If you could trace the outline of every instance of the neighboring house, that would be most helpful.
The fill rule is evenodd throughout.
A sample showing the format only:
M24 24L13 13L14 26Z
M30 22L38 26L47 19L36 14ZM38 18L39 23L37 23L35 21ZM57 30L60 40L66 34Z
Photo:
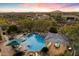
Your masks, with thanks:
M79 20L79 17L74 15L63 15L62 18L63 18L65 22L70 23L72 23Z

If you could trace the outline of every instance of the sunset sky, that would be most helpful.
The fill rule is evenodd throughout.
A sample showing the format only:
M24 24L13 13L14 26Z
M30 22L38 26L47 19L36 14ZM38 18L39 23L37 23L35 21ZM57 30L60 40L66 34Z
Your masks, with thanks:
M66 12L73 12L74 11L79 12L79 3L25 3L27 4L23 3L0 3L0 12L49 12L53 11L58 10Z

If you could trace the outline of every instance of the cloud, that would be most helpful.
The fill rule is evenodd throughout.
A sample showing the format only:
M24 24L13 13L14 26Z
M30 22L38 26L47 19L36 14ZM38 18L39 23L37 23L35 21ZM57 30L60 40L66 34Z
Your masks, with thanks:
M68 11L70 12L70 11L79 11L79 3L20 3L19 4L17 3L16 5L15 4L9 4L9 5L6 4L6 5L4 5L4 7L7 6L7 8L0 8L0 12L51 12L51 11L60 10L60 11L67 11L68 12ZM12 5L12 8L11 5ZM10 6L10 7L9 7Z
M58 9L62 8L63 4L55 3L28 3L24 4L20 4L19 6L26 8L41 8L54 9Z

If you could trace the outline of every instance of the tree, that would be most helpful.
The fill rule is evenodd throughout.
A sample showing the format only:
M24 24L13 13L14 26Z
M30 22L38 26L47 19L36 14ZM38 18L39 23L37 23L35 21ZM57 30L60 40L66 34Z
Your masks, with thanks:
M58 32L57 29L58 28L52 27L49 29L49 32L53 33L57 33Z
M72 41L76 40L74 41L79 40L79 35L78 37L79 33L79 24L74 24L72 25L65 25L61 30L62 33L69 37L71 37L69 38L73 40Z
M7 33L13 33L11 32L16 33L18 32L18 29L16 25L13 25L9 26L9 27L7 31Z
M57 22L59 22L63 20L62 17L62 12L57 10L58 11L54 11L52 14L51 12L51 15Z
M76 51L76 55L79 55L79 23L75 23L77 24L68 25L64 25L66 26L62 27L61 32L66 35L69 39L70 43L71 41L74 48Z
M57 25L57 23L55 21L51 20L44 20L46 19L42 20L31 20L26 19L22 20L19 20L18 23L21 27L22 28L30 32L48 32L48 30L52 27L56 27Z
M43 32L47 32L50 28L51 27L52 27L54 22L51 20L35 20L34 25L34 31Z
M22 20L18 20L18 23L21 27L22 25L22 28L27 30L27 31L31 32L33 27L34 21L26 19Z
M0 40L2 40L1 34L0 36Z
M8 25L8 21L6 19L2 18L0 18L0 26L7 26Z

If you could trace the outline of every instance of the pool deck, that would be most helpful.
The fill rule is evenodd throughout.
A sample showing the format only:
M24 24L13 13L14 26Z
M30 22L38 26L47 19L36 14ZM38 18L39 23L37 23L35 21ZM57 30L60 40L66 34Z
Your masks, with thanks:
M3 45L6 43L2 42L4 43L0 43L1 55L2 56L11 56L15 53L13 49L9 46Z
M6 47L5 42L1 42L3 43L0 43L1 55L2 56L11 56L16 53L12 47L11 46L7 46ZM16 38L20 38L23 37L23 34L19 34L21 35L17 35ZM28 51L25 51L25 55L23 56L29 56L27 55ZM22 51L24 51L24 48L26 47L22 48ZM50 54L52 50L53 49L51 49ZM8 40L7 38L6 42ZM46 41L47 41L47 40L46 39ZM54 40L53 39L53 41L54 41ZM62 39L62 41L63 41L63 40ZM65 42L65 41L64 40L64 42ZM62 49L61 50L62 52ZM53 52L52 51L52 53L53 53ZM58 53L58 52L57 51L57 53Z

